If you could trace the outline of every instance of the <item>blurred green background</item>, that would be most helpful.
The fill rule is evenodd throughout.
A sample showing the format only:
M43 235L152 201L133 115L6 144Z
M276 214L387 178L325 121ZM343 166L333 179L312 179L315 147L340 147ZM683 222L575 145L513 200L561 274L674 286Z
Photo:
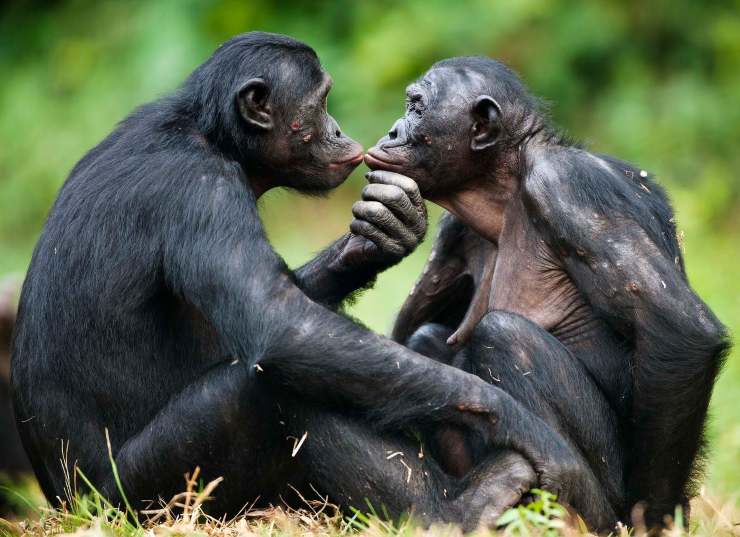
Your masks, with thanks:
M735 334L740 328L740 111L740 1L667 0L652 2L599 0L586 3L531 0L508 2L418 0L358 2L237 0L67 1L3 2L0 13L0 274L24 272L46 215L63 180L75 162L135 106L173 90L189 72L231 35L255 29L289 34L312 45L335 80L328 107L347 133L369 147L403 111L403 87L437 60L454 55L487 55L504 61L520 72L533 91L551 102L554 119L596 150L615 154L657 174L674 200L692 284ZM351 206L363 184L361 168L327 200L306 199L287 192L270 192L260 204L268 232L278 251L295 267L348 228ZM735 352L718 384L712 404L710 490L729 497L740 490L740 366ZM379 278L376 288L363 296L350 312L374 329L387 333L394 315L424 262L431 240L415 254Z

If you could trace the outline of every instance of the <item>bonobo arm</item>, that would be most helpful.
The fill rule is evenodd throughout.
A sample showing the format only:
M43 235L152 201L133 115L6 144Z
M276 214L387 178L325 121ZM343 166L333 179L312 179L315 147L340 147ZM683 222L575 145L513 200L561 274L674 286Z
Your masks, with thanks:
M363 411L373 425L385 428L442 421L468 427L489 445L513 448L527 457L543 483L553 490L572 490L579 485L579 463L574 453L536 417L505 392L464 371L428 359L392 341L375 334L310 300L297 286L265 238L253 198L239 178L213 178L215 185L198 178L179 191L168 212L169 247L164 253L164 276L173 291L202 312L216 331L229 360L237 359L250 373L314 400L338 402Z
M227 356L239 359L243 366L273 382L318 400L338 400L365 410L382 426L400 425L419 420L449 419L466 422L488 435L490 414L496 409L496 394L481 380L462 371L435 363L363 328L311 300L296 286L290 273L270 246L264 234L251 192L243 186L241 177L221 177L206 181L195 177L172 198L167 217L169 242L164 253L164 276L172 291L200 310L215 328Z
M486 283L482 281L487 261L496 254L496 246L476 233L460 220L446 212L440 219L437 237L424 269L401 307L392 331L392 339L404 344L412 334L423 324L431 322L442 324L454 329L460 325L470 308L472 299Z
M319 254L312 260L295 271L296 283L309 298L333 309L352 293L372 284L377 274L394 265L412 252L424 238L427 222L425 205L415 182L409 178L389 172L370 172L366 176L370 184L366 185L362 193L362 199L353 206L354 219L350 226L352 232L345 235Z
M646 522L652 526L661 524L665 515L673 515L676 504L686 506L689 484L695 459L702 445L704 424L711 391L728 346L724 327L691 289L683 272L670 209L658 186L628 164L576 150L560 150L530 154L531 171L526 180L526 194L539 222L561 252L566 269L595 310L634 343L632 421L628 487L631 503L646 502Z
M372 241L364 237L347 233L294 272L296 284L309 298L331 309L335 309L352 294L361 289L372 286L377 275L401 259L382 259L380 251Z

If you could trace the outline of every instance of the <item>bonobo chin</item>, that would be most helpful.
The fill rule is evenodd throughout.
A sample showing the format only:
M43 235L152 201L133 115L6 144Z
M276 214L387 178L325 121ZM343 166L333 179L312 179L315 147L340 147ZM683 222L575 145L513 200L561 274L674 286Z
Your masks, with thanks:
M593 153L571 144L551 122L513 70L489 58L465 57L440 61L406 89L406 112L364 157L373 171L414 178L423 196L447 209L427 265L400 311L392 338L425 355L476 374L500 391L502 401L517 409L519 420L500 419L497 426L505 441L496 446L523 453L546 437L540 451L545 457L525 456L538 475L538 486L560 493L559 500L574 506L594 528L610 529L617 520L627 520L635 504L643 505L646 524L659 527L679 504L686 509L697 473L697 456L704 447L703 432L711 389L729 346L724 327L687 283L672 210L664 191L648 171L609 155ZM427 438L447 473L463 475L490 453L470 433L444 425L430 431ZM558 470L546 477L539 469L545 463Z

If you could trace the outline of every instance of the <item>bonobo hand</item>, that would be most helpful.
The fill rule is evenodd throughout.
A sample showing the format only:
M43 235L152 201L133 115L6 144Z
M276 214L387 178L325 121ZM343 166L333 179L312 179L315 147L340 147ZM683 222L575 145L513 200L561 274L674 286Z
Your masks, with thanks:
M386 171L373 171L366 174L369 184L363 189L362 200L355 203L352 209L355 218L350 225L351 234L338 259L335 263L341 266L356 266L368 263L378 263L389 266L396 263L412 252L424 238L427 227L427 214L425 205L415 181L403 175Z

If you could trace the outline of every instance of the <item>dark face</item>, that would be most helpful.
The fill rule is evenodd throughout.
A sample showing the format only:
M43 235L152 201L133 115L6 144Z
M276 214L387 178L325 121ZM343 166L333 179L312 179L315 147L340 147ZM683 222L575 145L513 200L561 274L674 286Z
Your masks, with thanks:
M335 120L327 113L327 98L333 82L328 74L317 65L320 81L309 86L308 91L295 91L295 95L289 96L275 94L280 91L286 92L295 87L291 82L291 78L296 76L295 66L285 65L281 72L282 83L271 89L263 79L251 79L240 89L237 99L240 112L245 121L260 132L260 179L268 183L265 187L286 186L307 192L321 192L337 187L362 162L363 150L360 144L343 134Z
M378 141L368 152L364 160L371 169L382 169L404 174L416 180L422 193L427 197L432 197L436 194L452 192L476 178L482 168L482 163L491 155L484 150L493 147L500 131L499 120L500 110L498 104L483 92L484 81L481 75L471 70L436 67L427 72L420 80L410 85L407 90L405 115L395 123L389 133Z

